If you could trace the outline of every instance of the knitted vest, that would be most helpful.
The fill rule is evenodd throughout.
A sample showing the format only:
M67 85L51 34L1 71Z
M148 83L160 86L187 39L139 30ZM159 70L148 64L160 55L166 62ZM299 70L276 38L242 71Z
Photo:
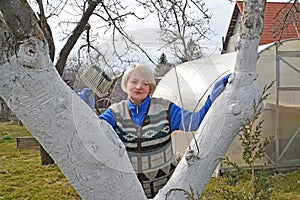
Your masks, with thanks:
M169 120L169 111L170 102L163 99L151 98L148 110L143 122L142 127L139 128L134 124L127 106L127 101L125 100L113 105L110 107L113 111L116 124L116 132L125 145L126 147L129 158L138 177L143 186L145 192L148 198L153 198L158 191L158 190L162 188L170 177L174 170L176 165L176 160L173 153L170 129Z

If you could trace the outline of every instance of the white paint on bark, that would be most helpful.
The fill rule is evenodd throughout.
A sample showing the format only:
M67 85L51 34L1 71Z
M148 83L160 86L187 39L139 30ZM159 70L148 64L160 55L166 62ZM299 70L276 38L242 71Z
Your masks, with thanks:
M12 55L0 52L0 55L7 55L9 59L1 58L0 69L1 74L0 85L0 94L11 109L53 158L59 167L83 199L146 199L141 185L138 181L126 153L123 145L113 130L104 122L100 121L92 111L62 80L53 66L48 55L47 46L35 36L25 41L18 41L20 45L16 53ZM189 192L191 186L195 192L201 194L218 163L216 159L223 157L233 139L240 130L240 123L252 116L252 108L254 99L258 99L260 94L255 72L259 39L261 26L259 17L255 24L250 21L258 16L254 9L252 13L244 6L248 14L246 29L253 29L247 36L247 30L243 34L239 46L239 50L235 69L230 82L225 91L216 100L199 128L196 136L199 153L195 156L192 164L188 164L185 159L181 160L170 180L154 199L165 199L165 194L174 189L183 189ZM167 199L185 199L183 192L173 191ZM245 0L244 2L251 2L253 8L259 8L264 0ZM191 146L192 150L197 153L196 143L192 141Z
M0 93L3 98L11 109L52 157L73 186L83 199L146 199L141 186L130 163L123 144L118 138L116 134L106 122L100 121L94 112L63 82L49 59L46 46L39 40L35 38L31 38L21 45L17 54L9 58L9 62L4 63L0 67L1 74L0 85L1 83Z
M257 103L260 96L260 91L258 83L256 80L255 66L256 54L252 54L253 57L248 59L244 59L244 56L240 57L238 62L240 62L231 77L225 91L216 99L198 130L196 136L197 144L192 140L191 146L197 157L192 165L189 165L183 158L180 162L171 178L165 186L154 199L163 199L163 198L167 192L175 188L190 191L190 186L194 192L202 193L214 170L218 164L217 158L223 158L225 154L234 138L240 131L241 125L239 124L247 119L250 119L253 114L253 103L255 99ZM246 40L240 42L242 46L246 45L249 51L257 52L258 41L250 41ZM167 199L184 199L184 195L182 191L172 191ZM199 153L197 154L197 146L199 147Z

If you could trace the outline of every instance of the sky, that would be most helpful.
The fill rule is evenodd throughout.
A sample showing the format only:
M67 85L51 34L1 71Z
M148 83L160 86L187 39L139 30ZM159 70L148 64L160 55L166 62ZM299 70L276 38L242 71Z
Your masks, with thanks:
M209 47L210 49L207 55L214 54L219 54L222 47L222 37L225 37L227 32L227 28L229 24L234 7L235 3L233 3L227 0L207 0L205 1L204 1L208 9L210 14L212 14L212 18L210 24L211 28L215 33L215 35L211 35L209 36L211 40L209 41L203 41L200 46ZM130 30L134 35L134 30L136 30L138 34L142 33L137 29L148 28L158 28L157 22L153 18L149 18L145 24L145 22L137 23L131 23L127 24L127 29ZM146 41L151 39L149 37L145 37ZM148 41L149 44L152 41Z
M204 0L209 11L212 15L211 24L210 22L211 28L216 34L215 36L211 35L211 41L204 41L203 44L205 46L211 46L215 49L221 48L222 42L222 37L225 37L228 25L231 17L232 11L234 7L234 3L233 3L228 0ZM148 17L146 21L140 22L135 21L137 20L132 20L126 24L126 29L130 31L134 34L135 31L139 34L141 33L140 29L149 29L158 28L158 23L155 19L155 17ZM61 35L60 28L57 27L57 19L53 18L50 22L50 27L51 25L53 31L56 48L56 53L58 54L64 43L64 41L61 41ZM144 10L138 7L138 5L130 5L130 9L132 9L141 16L144 16L145 14ZM153 42L158 42L157 40L155 41L148 41L148 45ZM144 37L145 41L150 38ZM136 36L141 38L141 34ZM107 39L105 38L98 38L101 39ZM37 8L34 9L37 10Z
M222 37L226 38L227 31L232 15L235 4L235 1L231 2L228 0L204 0L205 4L212 16L210 23L211 29L214 31L215 35L209 35L210 41L201 41L201 47L205 47L203 51L204 57L211 56L220 55L222 48ZM158 35L154 33L151 29L158 27L157 22L154 21L155 18L149 18L146 22L134 23L128 23L127 26L128 30L130 30L132 34L136 36L137 40L142 43L146 43L146 49L150 52L149 54L155 57L159 57L161 53L156 50L159 49L160 43L158 39ZM267 2L286 2L289 0L267 0ZM168 59L171 56L172 52L166 52Z
M235 2L231 2L228 0L204 0L205 4L212 16L210 24L212 30L214 31L215 35L209 35L211 41L202 41L201 44L202 47L207 47L210 49L205 52L205 56L219 55L222 47L222 37L226 37L227 29L230 22L231 16L234 8ZM148 17L146 21L141 22L137 22L134 20L132 20L126 24L126 29L130 31L134 36L140 40L142 40L137 42L145 43L147 47L145 48L151 49L152 53L157 51L158 47L160 44L158 40L158 35L154 35L157 34L148 30L158 28L158 24L154 17ZM64 45L65 41L61 41L61 34L55 24L55 21L51 21L50 25L53 31L56 48L56 54L58 54L63 45ZM142 16L146 13L136 5L130 5L130 9L132 9L136 12ZM268 2L278 2L287 1L289 0L268 0ZM108 39L104 38L99 38L99 42L102 39ZM122 47L120 45L120 50ZM161 54L161 52L158 53Z
M210 24L212 30L214 31L215 35L209 35L210 41L201 41L201 47L205 47L203 52L204 56L210 56L220 54L222 47L222 37L226 36L228 24L229 24L233 9L235 4L227 0L205 0L206 6L212 16ZM126 25L126 29L133 35L137 43L141 44L142 48L147 51L147 53L153 61L157 61L159 57L162 53L165 53L169 62L174 63L178 61L170 49L161 49L161 43L159 40L159 35L157 31L159 30L158 22L156 21L156 17L148 17L146 21L140 22L133 20L129 21ZM146 64L151 64L151 62L142 54L139 54L140 60L138 61ZM137 7L133 9L139 16L143 16L143 11ZM125 46L120 43L117 49L125 49ZM134 5L131 5L130 9L134 8Z

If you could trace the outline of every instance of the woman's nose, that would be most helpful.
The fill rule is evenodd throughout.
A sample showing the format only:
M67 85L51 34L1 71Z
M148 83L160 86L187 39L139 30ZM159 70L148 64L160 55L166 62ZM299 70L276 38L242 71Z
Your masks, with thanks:
M139 82L136 84L136 88L140 88L144 87L144 83L143 82Z
M136 86L136 88L142 88L143 87L142 83L138 83Z

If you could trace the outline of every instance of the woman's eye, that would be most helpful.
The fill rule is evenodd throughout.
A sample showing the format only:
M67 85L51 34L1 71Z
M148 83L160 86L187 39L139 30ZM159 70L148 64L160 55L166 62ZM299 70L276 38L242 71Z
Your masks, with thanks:
M149 85L149 83L147 82L142 82L144 81L141 82L137 80L132 80L131 79L130 84L135 85L139 85L144 87Z

